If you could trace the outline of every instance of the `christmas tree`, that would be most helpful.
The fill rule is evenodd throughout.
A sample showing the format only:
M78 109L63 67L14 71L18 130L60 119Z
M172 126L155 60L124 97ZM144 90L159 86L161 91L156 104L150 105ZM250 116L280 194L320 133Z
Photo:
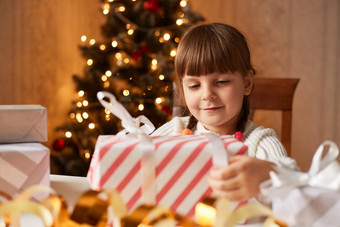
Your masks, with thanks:
M133 117L144 115L151 120L155 127L159 127L171 118L173 90L174 57L176 56L176 48L184 31L190 26L204 19L200 14L193 12L187 0L109 0L101 2L103 14L108 18L102 28L103 42L98 42L92 39L88 41L86 36L81 37L82 41L89 44L80 46L81 54L87 60L83 75L74 75L73 78L76 86L77 100L72 101L73 106L69 114L69 119L63 126L56 128L62 136L53 142L51 160L51 173L82 176L86 175L98 135L115 134L122 129L119 119L113 115L99 103L96 94L100 91L107 91L115 95L118 101L122 103Z

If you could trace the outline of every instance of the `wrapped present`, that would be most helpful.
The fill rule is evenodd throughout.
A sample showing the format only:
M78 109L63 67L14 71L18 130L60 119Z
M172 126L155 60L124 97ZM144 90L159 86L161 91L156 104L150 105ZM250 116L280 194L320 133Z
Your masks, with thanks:
M0 144L0 190L12 196L16 195L24 189L32 185L39 184L49 186L49 179L50 167L49 162L50 158L49 155L50 153L48 148L41 144L37 143L22 143L18 144Z
M340 210L340 166L336 159L339 153L337 145L331 141L326 141L320 145L315 154L309 171L305 173L291 170L281 167L276 169L276 172L270 172L271 179L261 184L261 190L263 194L268 196L272 200L273 212L279 217L293 227L304 226L339 226L340 220L339 212ZM327 154L322 154L328 150Z
M33 142L47 142L47 111L45 107L38 105L0 105L0 143Z
M88 177L91 187L96 190L105 189L115 189L120 192L130 210L141 204L156 204L163 205L181 214L190 216L194 214L195 204L204 197L211 195L212 191L207 182L206 176L211 166L228 166L228 156L247 153L247 146L231 136L218 136L212 133L204 135L166 136L149 137L145 131L152 128L149 121L142 116L134 120L110 93L99 93L102 104L120 118L125 129L116 135L99 136L89 170ZM111 104L103 100L104 96L110 98ZM144 123L143 127L139 127L140 122ZM235 208L240 204L235 203ZM125 134L126 130L129 134Z

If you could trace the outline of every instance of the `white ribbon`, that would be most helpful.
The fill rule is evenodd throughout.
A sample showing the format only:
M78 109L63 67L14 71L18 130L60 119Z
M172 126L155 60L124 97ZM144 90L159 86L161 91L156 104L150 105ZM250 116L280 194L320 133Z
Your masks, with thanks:
M133 137L137 136L140 141L139 148L142 154L141 159L141 185L142 190L141 203L144 204L156 204L156 166L155 151L155 147L153 143L148 136L155 128L149 119L142 115L136 118L133 118L120 102L116 100L115 96L108 92L101 91L97 93L97 97L101 104L109 110L122 121L122 125L125 129L116 134L119 135L130 133ZM103 98L108 98L110 102L108 102ZM145 125L140 126L141 122Z
M221 138L214 133L207 133L205 134L204 134L210 143L211 150L212 154L212 162L214 167L224 167L228 166L228 155L223 142Z
M101 104L121 120L124 130L120 131L117 135L129 133L134 133L139 134L141 133L150 134L155 128L151 121L143 115L140 116L134 119L124 107L123 105L116 100L115 96L108 92L102 91L97 93L97 97ZM108 102L103 98L108 98L110 102ZM141 123L145 124L141 126L140 125Z
M276 172L272 171L271 170L270 175L271 179L262 183L260 187L262 193L270 197L274 197L277 195L283 195L291 190L291 189L303 186L308 186L340 191L340 165L336 160L339 154L339 150L337 146L334 142L330 141L324 141L318 148L313 158L311 166L308 172L304 173L303 172L295 171L285 168L276 168ZM324 155L324 152L328 146L328 151L326 155Z

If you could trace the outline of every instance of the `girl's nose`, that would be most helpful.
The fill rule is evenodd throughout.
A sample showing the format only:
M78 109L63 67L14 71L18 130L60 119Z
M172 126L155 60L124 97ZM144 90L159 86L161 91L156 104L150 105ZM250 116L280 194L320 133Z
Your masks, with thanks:
M216 98L216 96L214 92L212 87L210 86L204 86L202 93L202 99L205 100L212 100Z

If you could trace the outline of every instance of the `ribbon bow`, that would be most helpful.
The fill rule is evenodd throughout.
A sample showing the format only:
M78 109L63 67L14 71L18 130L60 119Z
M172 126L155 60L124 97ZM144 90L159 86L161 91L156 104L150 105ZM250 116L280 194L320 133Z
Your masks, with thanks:
M115 97L115 96L108 92L102 91L97 93L97 97L101 104L110 111L121 120L122 125L124 128L124 130L120 131L117 135L129 133L144 134L142 133L149 134L155 129L155 128L151 121L143 115L136 117L138 118L133 118L120 102L119 103ZM103 98L107 98L111 101L109 102L108 102ZM140 126L141 124L142 123L145 125Z
M283 195L284 192L288 192L292 189L298 187L304 186L308 186L340 191L340 165L336 160L339 154L339 150L337 146L334 142L330 141L324 141L318 148L314 155L311 166L308 172L304 173L303 172L295 171L285 168L276 168L276 172L272 171L271 170L270 175L271 179L262 183L260 187L263 194L271 197L275 197L277 195ZM323 154L327 149L328 146L328 151L326 155Z

